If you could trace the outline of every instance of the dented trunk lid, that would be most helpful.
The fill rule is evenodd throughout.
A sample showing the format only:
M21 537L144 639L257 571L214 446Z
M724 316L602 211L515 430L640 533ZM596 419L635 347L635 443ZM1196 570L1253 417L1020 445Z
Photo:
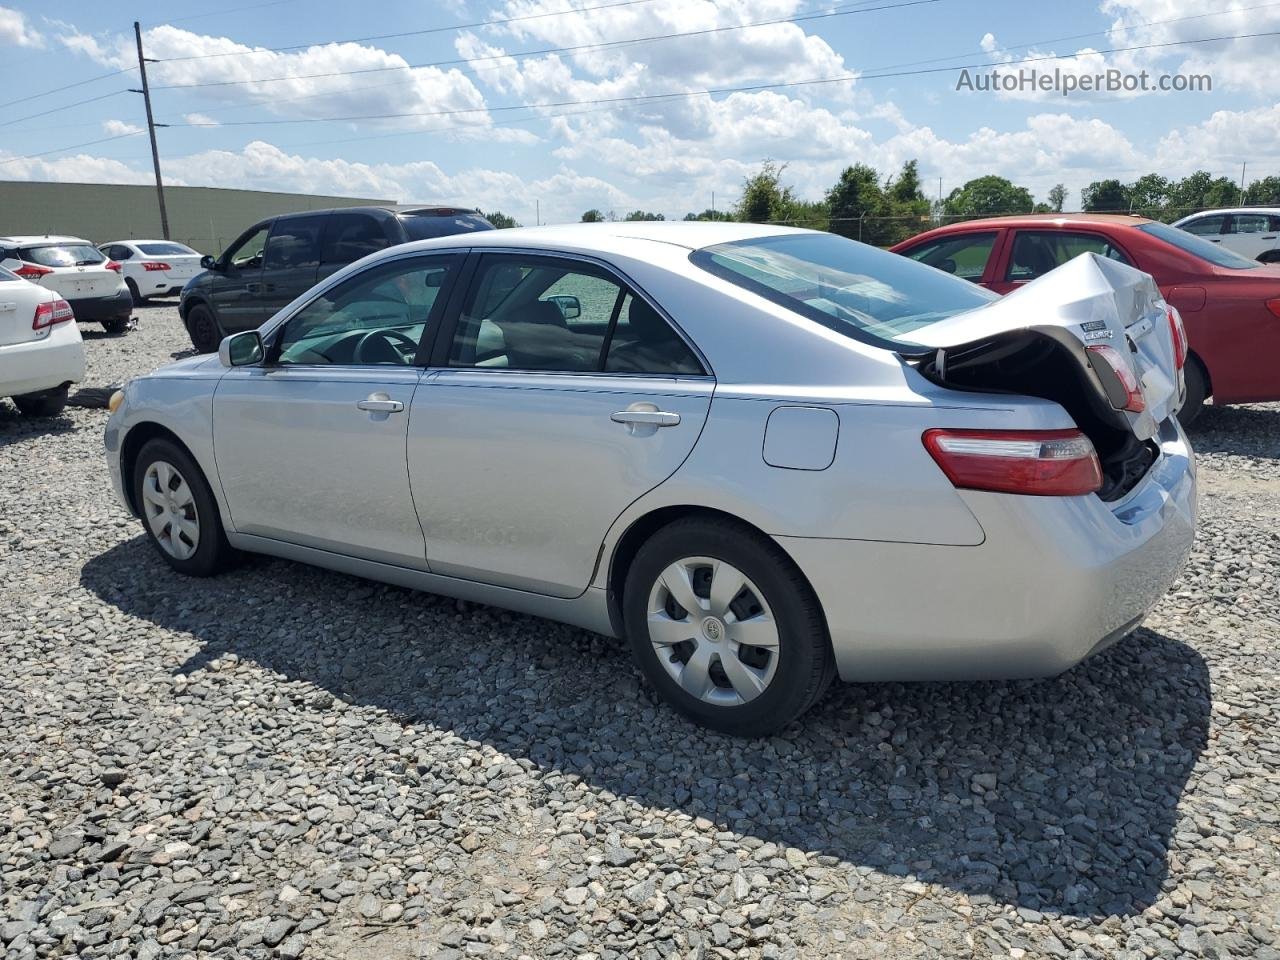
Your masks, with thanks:
M1182 402L1182 377L1177 365L1169 309L1153 279L1147 274L1118 262L1087 252L988 305L941 320L909 334L912 342L936 350L929 362L935 377L945 382L948 363L958 357L1000 348L1003 340L1036 334L1058 342L1081 367L1084 381L1097 391L1093 406L1105 414L1117 428L1123 426L1142 442L1157 435L1161 423L1175 413ZM1125 387L1099 353L1089 347L1110 347L1118 361L1127 366L1138 386L1145 407L1140 411L1125 410Z

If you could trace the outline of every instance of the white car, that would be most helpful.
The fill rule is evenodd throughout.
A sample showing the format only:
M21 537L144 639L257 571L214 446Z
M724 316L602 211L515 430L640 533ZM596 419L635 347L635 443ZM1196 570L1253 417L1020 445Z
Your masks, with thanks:
M127 240L100 244L98 249L112 261L119 264L135 305L153 297L179 294L186 282L201 271L201 254L183 244L165 240Z
M1280 262L1280 207L1254 207L1203 211L1177 221L1172 225L1211 242L1219 244L1247 258L1266 263Z
M0 397L10 396L21 412L31 416L55 416L64 408L70 383L81 381L85 374L85 357L82 339L69 303L51 291L21 278L11 271L0 268Z
M76 320L82 322L100 322L109 333L124 333L128 328L133 302L119 265L106 257L87 240L75 237L47 235L0 237L0 266L59 295L70 304Z

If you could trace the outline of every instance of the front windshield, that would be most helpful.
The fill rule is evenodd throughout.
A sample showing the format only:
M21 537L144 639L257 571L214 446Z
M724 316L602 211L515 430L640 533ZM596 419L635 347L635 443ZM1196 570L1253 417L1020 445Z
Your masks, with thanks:
M1256 261L1250 260L1228 249L1203 239L1180 228L1157 222L1148 222L1137 225L1136 228L1216 266L1233 269L1254 269L1261 265Z
M696 265L838 332L866 341L910 342L909 334L960 312L980 308L998 297L967 281L909 259L834 234L808 233L774 236L721 244L696 251L691 258Z

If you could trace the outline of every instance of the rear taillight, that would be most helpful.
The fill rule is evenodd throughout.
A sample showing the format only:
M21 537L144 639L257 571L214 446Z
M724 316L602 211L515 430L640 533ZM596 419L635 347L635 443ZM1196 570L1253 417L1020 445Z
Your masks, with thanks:
M122 271L121 265L113 260L107 260L103 265L105 269L119 273Z
M1280 318L1280 297L1266 302L1266 306L1271 313L1279 318Z
M23 263L20 267L13 271L16 275L29 280L34 280L53 272L51 268L43 267L38 265Z
M923 444L955 487L966 489L1039 496L1078 496L1096 492L1102 485L1101 467L1092 443L1078 429L1049 431L930 429L923 434Z
M68 302L63 299L59 298L52 301L37 305L32 324L32 329L39 330L75 319L74 314Z
M1172 305L1166 309L1172 336L1176 369L1183 369L1188 353L1188 342L1184 324L1179 312Z
M1101 362L1111 373L1119 383L1125 394L1123 403L1118 408L1132 412L1142 412L1145 408L1145 400L1136 375L1132 367L1115 348L1108 345L1094 345L1087 348L1090 357Z
M161 262L144 262L143 267L146 272L160 272L169 271L171 268L169 264Z

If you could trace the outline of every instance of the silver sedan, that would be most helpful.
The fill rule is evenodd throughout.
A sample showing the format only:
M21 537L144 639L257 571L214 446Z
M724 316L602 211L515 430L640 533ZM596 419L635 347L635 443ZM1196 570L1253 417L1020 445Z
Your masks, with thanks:
M322 282L257 329L226 338L217 356L189 358L132 381L114 398L105 437L112 484L166 561L180 573L207 577L247 550L548 617L628 640L640 670L670 704L709 727L752 736L775 731L809 709L832 681L1031 677L1057 674L1130 632L1178 574L1193 540L1196 495L1193 457L1176 419L1187 342L1179 318L1146 275L1088 253L1001 300L955 276L830 234L736 223L618 224L499 231L413 243L374 254Z

